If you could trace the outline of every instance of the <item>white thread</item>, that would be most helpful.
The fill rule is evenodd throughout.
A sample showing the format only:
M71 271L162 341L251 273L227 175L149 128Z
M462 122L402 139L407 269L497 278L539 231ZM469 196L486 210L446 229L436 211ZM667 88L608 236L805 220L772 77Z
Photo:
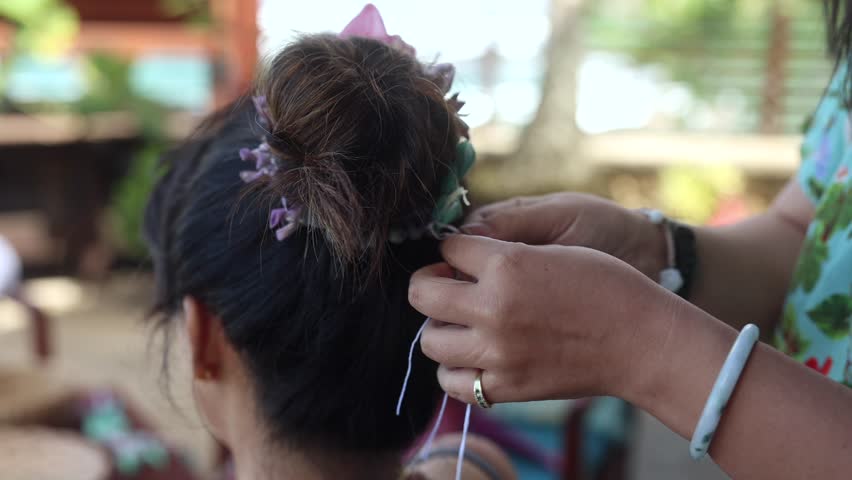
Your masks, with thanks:
M412 368L414 349L423 332L430 320L431 319L427 317L418 331L410 346L407 369L403 384L396 408L396 416L400 416L402 403L404 398L408 383Z
M457 189L450 193L444 203L446 205L450 205L457 201L461 200L464 205L469 206L471 205L467 197L469 191L465 188L463 186L459 186Z
M449 394L445 393L442 402L436 421L419 455L420 458L426 460L431 452L433 442L441 425L446 407Z
M449 224L445 224L438 222L431 222L427 227L428 232L437 240L444 240L448 235L453 234L460 234L461 232L458 228L454 226Z
M457 462L455 480L461 480L462 476L461 476L467 437L469 426L471 410L471 404L467 404L466 407L462 435Z
M411 344L409 351L408 364L406 373L396 409L396 416L400 415L402 403L406 392L408 383L412 368L414 349L422 334L431 319L427 317L417 333ZM466 407L463 428L456 469L455 480L461 480L461 476L467 437L470 421L471 409L471 405L467 403ZM420 458L427 458L431 450L433 441L440 427L445 411L448 399L448 395L445 392L439 413L435 423L420 454Z

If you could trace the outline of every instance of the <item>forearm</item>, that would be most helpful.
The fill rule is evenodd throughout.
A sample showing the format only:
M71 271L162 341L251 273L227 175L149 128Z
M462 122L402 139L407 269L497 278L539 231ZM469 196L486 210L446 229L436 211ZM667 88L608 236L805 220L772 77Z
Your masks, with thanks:
M758 343L750 358L722 418L711 447L711 454L715 461L734 478L763 479L848 478L852 469L852 391L806 368L765 345ZM676 302L670 316L655 324L660 343L652 354L648 370L652 371L631 400L658 418L674 431L687 438L691 436L718 373L737 335L735 330L684 302Z
M769 333L780 315L788 285L809 224L814 216L813 205L794 178L781 191L766 212L733 226L718 228L700 228L696 230L698 265L688 300L723 321L737 328L749 323L756 323L765 334Z
M695 229L698 262L689 299L694 304L737 329L748 323L756 323L764 333L768 333L779 316L803 239L804 232L787 222L774 212L770 211L737 224L719 228L708 227Z

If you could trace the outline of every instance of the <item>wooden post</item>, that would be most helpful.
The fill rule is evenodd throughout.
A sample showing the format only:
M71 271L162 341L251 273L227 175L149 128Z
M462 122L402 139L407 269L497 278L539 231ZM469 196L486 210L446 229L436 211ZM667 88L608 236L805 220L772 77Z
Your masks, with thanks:
M257 24L258 0L215 0L211 6L215 17L216 27L221 33L220 55L216 62L215 73L216 77L215 106L221 107L249 90L252 84L258 59L258 40L259 30Z
M790 29L790 18L784 14L779 3L775 2L771 9L770 20L769 46L767 52L767 58L760 129L761 133L770 134L782 133L783 125L784 103L786 91L786 68L789 57Z

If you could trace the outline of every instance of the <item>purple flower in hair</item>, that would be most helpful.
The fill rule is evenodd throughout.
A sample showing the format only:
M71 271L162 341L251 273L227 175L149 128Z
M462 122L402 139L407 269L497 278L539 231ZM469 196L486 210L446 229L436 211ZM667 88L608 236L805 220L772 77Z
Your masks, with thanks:
M455 67L449 63L432 64L426 68L427 74L434 78L436 83L445 95L448 93L454 80L455 72Z
M240 158L244 161L250 161L255 163L255 170L249 170L240 172L240 176L244 182L248 183L257 179L264 175L273 175L277 172L279 167L277 159L267 143L264 142L254 149L242 148L239 152Z
M285 239L297 228L301 212L301 207L289 207L286 198L282 197L281 200L283 207L274 209L270 212L269 223L269 227L276 230L276 238L280 241Z
M267 100L265 96L253 96L252 101L255 107L256 111L258 115L258 121L263 128L267 130L271 129L271 116Z

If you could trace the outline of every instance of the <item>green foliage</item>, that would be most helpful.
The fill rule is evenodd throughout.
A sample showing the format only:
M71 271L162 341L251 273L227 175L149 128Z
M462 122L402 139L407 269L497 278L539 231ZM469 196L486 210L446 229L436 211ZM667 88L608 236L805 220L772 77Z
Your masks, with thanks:
M159 167L159 159L162 153L162 148L155 144L149 144L134 156L130 169L117 187L112 201L112 221L123 247L127 253L140 258L145 255L145 246L141 236L144 213L144 207L151 192L152 186L162 173Z
M629 35L631 42L625 47L640 55L653 55L652 50L670 48L707 50L720 45L737 45L744 41L751 43L762 38L768 25L766 21L775 7L781 15L811 19L821 19L821 2L758 0L643 0L627 2L620 0L611 0L607 2L597 2L591 9L592 32L595 36L601 28L606 29L607 24L622 27L611 31L624 37Z
M212 21L210 15L209 0L160 0L160 5L162 10L166 15L174 17L185 17L189 23L202 26L209 26Z
M106 111L125 111L133 113L139 126L142 146L133 156L129 171L116 188L111 205L113 226L126 253L138 257L145 256L145 246L140 236L145 204L158 174L158 159L167 147L168 141L164 126L164 119L168 112L163 106L138 95L133 90L130 83L130 63L118 57L102 54L94 54L88 58L86 69L87 82L90 87L86 96L71 106L72 110L83 115Z
M721 28L721 33L726 33L735 26L739 11L742 4L736 0L644 0L644 9L651 24L666 27L662 29L648 30L652 35L652 43L672 44L670 42L697 41L703 43L714 39L708 35L708 27ZM748 4L753 4L756 0L749 0Z
M662 66L674 80L686 83L700 96L718 93L720 81L719 76L727 68L754 68L759 72L763 62L746 65L750 56L756 58L768 47L773 9L807 27L801 30L793 29L791 43L797 45L803 43L822 45L822 35L812 30L811 25L821 26L822 2L794 0L610 0L606 2L594 2L586 22L590 43L626 53L637 62ZM725 55L738 55L729 63L725 63Z
M660 174L659 187L660 201L665 211L670 212L678 218L692 222L701 223L706 222L716 210L720 199L725 197L736 196L744 191L744 180L741 172L735 168L727 166L709 167L693 167L679 166L664 168Z
M69 7L61 0L0 0L0 18L9 21L15 25L16 31L12 51L4 58L0 58L0 106L3 102L7 75L9 71L6 65L11 65L23 51L29 55L45 57L56 57L67 51L79 29L79 20L75 10Z
M852 298L848 295L836 294L830 296L815 308L807 312L808 316L823 333L830 338L835 339L842 339L848 337L850 333L850 318L852 318Z
M149 142L161 142L165 136L163 129L163 118L167 111L162 105L139 95L132 89L130 75L131 64L122 58L104 54L93 54L87 58L85 66L86 81L88 88L86 95L78 101L70 105L70 109L74 112L84 115L100 112L113 111L127 111L133 113L139 125L143 139Z
M15 40L15 48L32 54L54 56L64 53L70 45L79 28L79 19L75 10L61 0L3 0L0 4L0 17L6 18L16 24L17 30Z
M17 110L32 111L66 111L84 116L102 112L121 111L133 113L140 130L141 146L133 156L127 176L117 185L112 202L112 224L123 247L132 255L144 255L144 246L141 240L141 226L145 203L158 173L157 160L168 145L164 119L168 112L165 107L136 93L131 85L131 64L122 58L105 53L89 54L80 59L87 89L83 98L69 104L15 106ZM56 57L67 52L79 30L79 19L76 11L63 0L0 0L0 16L12 21L17 28L13 53L1 61L8 66L17 56ZM172 16L180 16L195 24L209 25L208 0L160 0L165 14ZM0 94L3 90L3 74L9 70L3 67L0 71Z

